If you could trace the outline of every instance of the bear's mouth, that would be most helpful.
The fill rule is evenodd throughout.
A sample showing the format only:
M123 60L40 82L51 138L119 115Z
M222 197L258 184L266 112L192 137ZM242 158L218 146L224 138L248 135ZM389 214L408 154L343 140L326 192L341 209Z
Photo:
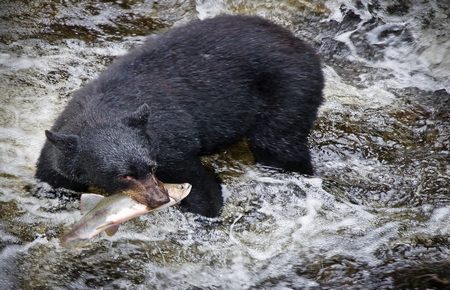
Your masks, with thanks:
M159 181L153 174L143 179L135 179L131 177L127 177L128 182L130 185L128 189L123 192L128 195L136 201L147 206L150 210L161 206L169 202L170 200L168 192L161 181Z

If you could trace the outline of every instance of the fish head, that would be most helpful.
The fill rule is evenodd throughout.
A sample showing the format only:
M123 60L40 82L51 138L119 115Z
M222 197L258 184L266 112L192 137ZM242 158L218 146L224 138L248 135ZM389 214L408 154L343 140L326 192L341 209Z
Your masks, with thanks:
M192 185L188 183L175 184L165 183L164 186L168 192L169 198L174 200L176 204L177 203L178 203L187 196L190 192L192 188Z

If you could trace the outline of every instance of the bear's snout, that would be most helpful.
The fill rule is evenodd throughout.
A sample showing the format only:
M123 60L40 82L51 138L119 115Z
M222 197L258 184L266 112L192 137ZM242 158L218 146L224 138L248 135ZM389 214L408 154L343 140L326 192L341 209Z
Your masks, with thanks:
M150 209L156 208L169 202L170 200L168 193L164 186L162 182L157 179L154 175L150 175L143 179L136 179L132 177L128 176L126 178L130 186L129 189L125 191L128 195L138 202L145 205Z

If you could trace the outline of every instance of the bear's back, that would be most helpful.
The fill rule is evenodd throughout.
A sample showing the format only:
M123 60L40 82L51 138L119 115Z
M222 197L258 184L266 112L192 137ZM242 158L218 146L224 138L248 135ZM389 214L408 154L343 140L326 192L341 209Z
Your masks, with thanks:
M76 93L66 110L71 111L62 122L68 120L67 116L72 114L76 118L92 119L109 121L109 119L135 111L143 103L148 103L154 112L176 113L182 111L191 116L193 123L202 133L202 138L216 144L216 140L227 138L233 141L249 130L258 114L272 114L271 108L289 105L291 110L295 110L297 106L303 106L303 99L298 102L286 102L286 98L292 98L291 94L283 94L280 89L285 79L299 78L299 89L307 87L317 91L318 98L317 103L321 102L321 91L323 84L319 59L310 47L287 30L259 17L247 16L220 16L215 18L201 21L195 21L187 25L174 28L155 37L151 37L141 45L118 59L97 78Z

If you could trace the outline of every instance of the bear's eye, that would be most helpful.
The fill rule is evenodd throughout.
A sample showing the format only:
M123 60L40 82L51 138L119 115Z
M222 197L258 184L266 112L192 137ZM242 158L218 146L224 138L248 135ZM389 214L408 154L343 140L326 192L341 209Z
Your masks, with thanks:
M136 179L134 175L133 177L133 174L121 174L123 175L119 175L118 178L119 179L123 181L127 181L134 180Z
M148 170L151 174L155 174L157 166L156 163L153 163L148 165Z

